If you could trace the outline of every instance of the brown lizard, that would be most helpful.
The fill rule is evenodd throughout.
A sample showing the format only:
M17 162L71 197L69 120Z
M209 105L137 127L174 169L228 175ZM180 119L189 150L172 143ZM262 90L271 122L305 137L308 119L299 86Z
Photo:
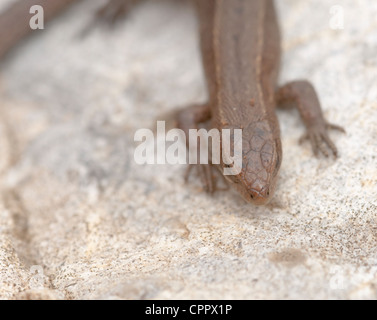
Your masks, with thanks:
M292 102L296 105L307 128L307 133L304 138L308 138L316 155L322 152L326 157L331 153L337 156L337 149L328 136L328 129L344 130L340 127L328 123L324 118L316 92L310 83L303 80L289 83L281 88L277 88L277 81L280 64L280 33L273 0L195 0L200 23L201 48L209 95L208 104L188 107L178 114L178 127L188 134L189 130L196 128L201 123L210 121L210 127L220 130L227 129L242 129L242 169L239 174L225 177L246 201L259 205L267 204L273 196L282 159L282 150L279 125L275 112L276 105ZM29 26L29 8L36 3L44 8L46 19L50 19L76 0L23 0L17 2L0 16L0 57L4 55L25 36L32 31ZM103 18L114 21L125 14L139 0L111 0L97 14L98 19ZM206 190L212 193L217 189L211 164L197 166ZM222 161L218 169L222 170L229 166Z

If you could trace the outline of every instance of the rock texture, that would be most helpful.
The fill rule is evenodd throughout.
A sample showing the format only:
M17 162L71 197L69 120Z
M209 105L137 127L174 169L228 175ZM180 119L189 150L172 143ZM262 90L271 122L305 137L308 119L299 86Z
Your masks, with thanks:
M279 111L283 139L284 159L277 191L272 204L266 207L253 207L231 192L218 193L213 198L203 193L197 180L185 185L183 181L184 166L137 166L133 159L133 133L140 128L151 128L160 116L185 105L203 101L206 97L198 49L195 14L187 1L146 1L113 30L99 27L82 36L95 9L104 1L83 1L19 47L2 63L0 85L0 299L204 299L377 299L377 293L377 11L377 4L368 0L339 0L335 9L331 0L277 0L284 38L284 54L281 83L300 78L310 79L318 89L327 119L348 129L346 135L335 132L331 135L341 151L339 160L313 158L309 144L299 146L297 142L304 129L296 112ZM336 15L341 8L344 12L344 29L336 30Z

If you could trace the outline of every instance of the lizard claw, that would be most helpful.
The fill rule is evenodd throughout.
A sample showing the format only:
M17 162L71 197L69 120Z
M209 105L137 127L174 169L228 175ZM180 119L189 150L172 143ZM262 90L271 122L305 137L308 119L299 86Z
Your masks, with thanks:
M326 157L330 156L329 149L336 159L338 156L338 152L337 148L330 138L328 134L328 129L332 129L340 131L344 133L347 132L340 126L328 123L323 124L325 125L319 125L310 127L306 133L300 138L299 143L302 144L305 140L309 140L311 144L315 156L318 156L320 152Z
M346 134L346 130L341 126L329 123L326 123L326 127L329 129L331 129L339 131L345 134Z

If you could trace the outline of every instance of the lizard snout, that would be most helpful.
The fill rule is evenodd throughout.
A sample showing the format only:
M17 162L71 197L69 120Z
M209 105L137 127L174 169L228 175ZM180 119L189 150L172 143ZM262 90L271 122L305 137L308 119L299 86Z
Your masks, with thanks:
M262 191L258 191L254 189L251 189L249 190L250 200L253 204L258 205L265 205L269 203L271 199L272 194L268 188L266 188L266 189Z

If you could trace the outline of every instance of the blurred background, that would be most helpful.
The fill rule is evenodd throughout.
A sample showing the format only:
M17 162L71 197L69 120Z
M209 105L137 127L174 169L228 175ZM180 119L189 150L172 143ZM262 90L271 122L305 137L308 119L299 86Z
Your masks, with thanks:
M298 146L298 140L305 129L295 111L277 111L281 125L284 158L276 195L271 206L252 207L231 191L221 192L212 197L202 192L200 181L193 178L188 185L183 182L185 166L138 166L133 159L135 131L141 128L152 128L160 115L207 99L198 45L197 19L190 1L156 0L141 3L113 28L91 23L95 13L106 1L80 1L19 45L1 61L0 72L0 298L55 299L85 299L106 298L139 299L338 299L377 298L377 122L377 3L368 0L276 1L283 37L283 56L280 83L303 78L311 81L317 89L327 120L345 127L347 134L330 133L340 152L339 160L313 158L309 144ZM17 0L0 0L0 12L4 12Z

